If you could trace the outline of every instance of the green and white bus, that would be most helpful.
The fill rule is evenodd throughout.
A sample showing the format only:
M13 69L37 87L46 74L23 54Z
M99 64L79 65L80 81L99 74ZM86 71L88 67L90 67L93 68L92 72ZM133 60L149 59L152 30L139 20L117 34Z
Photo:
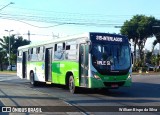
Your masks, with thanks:
M105 33L99 33L92 32L84 34L75 36L71 36L63 38L54 39L54 40L41 43L33 44L22 46L18 48L17 61L17 76L28 79L32 85L37 85L42 82L47 83L66 85L69 89L71 93L75 93L77 91L77 87L94 88L117 88L123 86L131 86L132 80L131 82L132 66L132 60L130 44L127 37L121 35Z

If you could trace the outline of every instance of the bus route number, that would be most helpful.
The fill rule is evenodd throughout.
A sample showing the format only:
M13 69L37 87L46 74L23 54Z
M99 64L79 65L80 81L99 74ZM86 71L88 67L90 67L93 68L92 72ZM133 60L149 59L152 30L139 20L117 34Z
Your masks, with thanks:
M110 62L111 61L97 61L97 65L111 65Z

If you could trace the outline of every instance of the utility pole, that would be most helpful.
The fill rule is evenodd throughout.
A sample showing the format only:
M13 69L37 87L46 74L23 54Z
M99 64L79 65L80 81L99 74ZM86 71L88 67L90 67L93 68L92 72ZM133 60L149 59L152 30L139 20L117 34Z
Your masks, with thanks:
M7 30L4 30L7 31L9 34L9 58L8 59L10 68L12 71L12 68L10 64L10 32L14 30L9 30L11 31ZM8 6L15 3L11 2L10 3L6 5L1 8L0 9L1 10L2 10Z
M28 34L28 39L30 42L30 31L28 30L27 36Z
M10 57L10 39L11 37L10 32L15 31L13 30L4 30L9 33L9 60L8 58L10 68L12 71L11 67L12 69L11 64L10 61L11 63L10 59L11 55Z

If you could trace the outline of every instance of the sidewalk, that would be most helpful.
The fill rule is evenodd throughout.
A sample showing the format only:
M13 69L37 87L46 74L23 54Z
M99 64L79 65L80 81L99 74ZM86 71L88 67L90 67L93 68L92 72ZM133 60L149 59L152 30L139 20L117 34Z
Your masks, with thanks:
M151 71L147 73L145 72L140 73L136 72L132 72L132 75L160 75L160 72L153 72Z
M3 75L17 75L17 72L15 71L0 71L0 74Z
M147 73L144 72L140 73L136 72L132 72L132 75L160 75L160 72L155 72L151 71ZM0 74L3 75L17 75L17 72L15 71L0 71Z

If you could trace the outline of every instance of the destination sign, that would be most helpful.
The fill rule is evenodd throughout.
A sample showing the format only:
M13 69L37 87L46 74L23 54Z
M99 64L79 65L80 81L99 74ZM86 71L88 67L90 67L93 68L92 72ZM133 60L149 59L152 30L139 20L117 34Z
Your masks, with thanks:
M108 41L119 42L123 42L122 39L122 38L114 36L115 37L109 36L105 36L97 35L96 38L96 40L104 41Z
M109 61L100 61L96 60L98 61L94 62L95 64L100 65L111 65L111 62Z
M90 34L90 38L92 42L101 43L105 42L106 43L110 43L108 44L112 43L110 44L114 43L118 44L116 43L120 44L119 43L121 44L122 43L126 44L124 43L128 44L129 42L128 43L128 38L125 36L117 34L103 33L97 33L91 32Z

